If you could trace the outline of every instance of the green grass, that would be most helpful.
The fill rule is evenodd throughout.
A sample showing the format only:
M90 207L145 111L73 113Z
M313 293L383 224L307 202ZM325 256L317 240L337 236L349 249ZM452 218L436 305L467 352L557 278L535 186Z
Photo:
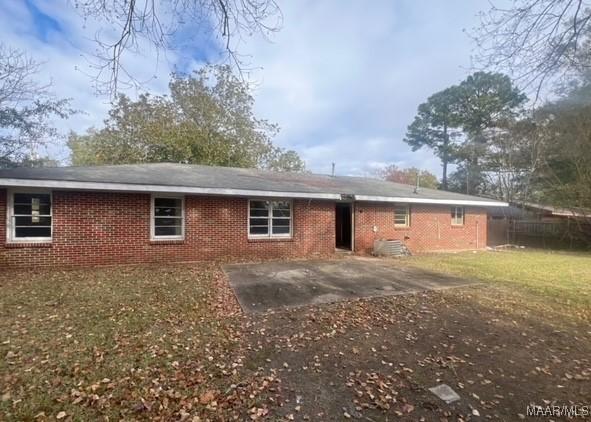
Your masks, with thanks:
M62 411L75 420L90 420L107 417L111 420L160 417L164 420L177 418L173 411L192 404L194 412L202 410L194 402L194 397L227 381L221 370L231 363L231 354L237 343L229 318L218 316L215 308L218 291L215 268L179 265L167 267L121 267L67 271L10 272L0 274L1 293L0 299L0 420L53 419Z
M533 299L558 307L569 307L575 310L587 311L591 309L591 254L577 253L534 251L479 252L475 253L471 252L452 254L439 254L411 257L403 261L406 265L483 281L516 293L525 293Z

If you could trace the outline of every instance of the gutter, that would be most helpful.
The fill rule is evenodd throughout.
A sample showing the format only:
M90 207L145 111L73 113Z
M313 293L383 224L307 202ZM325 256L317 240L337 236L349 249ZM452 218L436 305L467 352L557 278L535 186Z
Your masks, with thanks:
M119 192L163 193L178 194L210 195L256 197L272 197L333 200L352 199L357 201L380 202L415 203L449 205L486 206L507 207L508 203L497 201L459 200L434 199L410 197L396 197L361 195L351 195L328 193L316 193L258 190L223 188L211 188L141 184L108 183L53 180L4 178L0 180L0 187L17 187L74 190L108 191Z
M359 195L355 195L355 200L359 201L378 202L387 202L410 203L429 204L452 205L480 206L509 207L509 203L498 201L475 200L437 199L422 198L410 197L393 197L379 196Z
M182 186L171 186L140 184L129 184L113 183L66 181L52 180L16 179L7 179L0 179L0 186L9 187L45 188L50 189L77 190L113 191L157 193L162 192L173 194L219 195L228 196L269 197L297 198L310 199L330 199L337 200L341 199L341 194L319 193L291 192L238 189L190 187Z

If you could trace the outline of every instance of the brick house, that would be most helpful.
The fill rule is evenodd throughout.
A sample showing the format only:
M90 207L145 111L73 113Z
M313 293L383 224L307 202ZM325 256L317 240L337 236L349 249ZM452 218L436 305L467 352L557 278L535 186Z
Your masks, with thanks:
M70 266L225 259L261 259L326 256L333 254L337 248L362 254L371 253L375 239L400 239L414 252L478 249L485 247L487 238L487 207L507 205L489 199L421 188L366 178L270 172L256 170L162 163L157 164L0 170L0 267Z

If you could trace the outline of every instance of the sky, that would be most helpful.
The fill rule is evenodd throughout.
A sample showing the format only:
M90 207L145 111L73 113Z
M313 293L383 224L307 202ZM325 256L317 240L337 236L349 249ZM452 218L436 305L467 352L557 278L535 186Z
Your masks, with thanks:
M247 76L252 85L256 116L278 124L281 129L274 141L279 146L297 151L305 161L308 169L317 173L329 173L334 161L337 174L369 176L388 164L426 169L441 177L441 167L438 159L428 150L412 151L403 141L407 126L411 123L419 104L432 94L464 79L472 70L471 61L474 45L466 32L479 24L477 13L488 8L488 1L436 0L377 0L370 2L351 0L295 1L277 0L283 15L282 29L268 37L254 36L245 38L237 45L251 69ZM100 128L109 108L109 98L98 94L92 82L95 35L109 36L109 29L93 19L83 19L68 0L3 0L0 4L0 38L5 45L26 51L30 57L42 63L38 77L41 83L51 82L53 91L58 97L72 98L72 106L82 112L56 125L64 136L70 131L83 132L92 126ZM143 82L141 89L158 94L166 93L170 72L175 69L186 71L197 69L208 61L220 62L219 45L200 27L188 25L175 38L175 48L163 56L147 43L140 43L141 52L127 54L124 59L127 69ZM49 152L64 163L68 163L68 150L63 143L50 147ZM124 90L133 97L139 92L136 88Z

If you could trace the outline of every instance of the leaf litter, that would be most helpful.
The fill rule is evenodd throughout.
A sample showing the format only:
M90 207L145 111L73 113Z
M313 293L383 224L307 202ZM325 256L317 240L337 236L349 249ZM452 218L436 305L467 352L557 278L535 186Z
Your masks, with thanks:
M316 420L345 419L470 420L477 418L518 419L528 403L581 403L591 395L590 330L576 321L547 320L536 308L514 306L528 299L512 293L504 295L492 286L345 302L269 312L250 316L242 315L224 276L216 264L160 266L140 266L61 271L36 271L0 274L4 291L0 317L0 385L0 413L8 420L138 419L195 421L234 420ZM427 389L444 382L460 394L461 400L449 404L439 401Z

